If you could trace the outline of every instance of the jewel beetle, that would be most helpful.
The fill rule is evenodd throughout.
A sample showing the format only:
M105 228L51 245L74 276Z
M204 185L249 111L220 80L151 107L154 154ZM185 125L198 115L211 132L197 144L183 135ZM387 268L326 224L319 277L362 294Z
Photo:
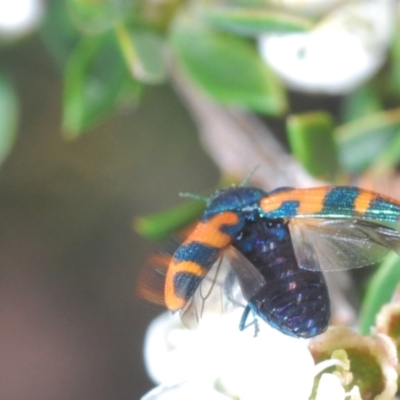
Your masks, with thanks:
M289 336L308 338L322 333L328 326L330 319L330 299L323 271L351 269L368 265L380 260L391 250L400 254L400 233L382 223L398 222L400 217L400 202L372 191L350 186L332 186L303 189L284 187L269 192L250 186L232 186L216 192L207 202L206 208L199 222L173 255L169 263L165 279L165 304L173 312L179 311L183 322L190 327L198 323L206 307L218 298L222 298L226 305L240 303L244 309L238 328L245 329L250 312Z

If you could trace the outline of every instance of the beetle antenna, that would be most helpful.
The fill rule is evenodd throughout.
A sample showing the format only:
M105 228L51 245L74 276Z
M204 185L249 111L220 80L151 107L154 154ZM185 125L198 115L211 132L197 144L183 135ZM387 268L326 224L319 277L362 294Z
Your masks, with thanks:
M208 201L208 197L197 194L185 192L181 192L180 191L179 196L184 198L188 198L201 201L206 202Z
M261 165L258 165L254 167L241 183L239 186L242 187L247 186L248 183L255 173L260 166Z

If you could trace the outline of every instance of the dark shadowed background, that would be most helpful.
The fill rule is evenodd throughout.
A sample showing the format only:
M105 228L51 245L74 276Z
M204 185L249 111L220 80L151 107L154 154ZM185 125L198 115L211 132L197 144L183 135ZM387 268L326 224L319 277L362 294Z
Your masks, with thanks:
M215 184L217 177L216 169L200 147L193 124L171 89L167 87L150 88L145 94L144 100L135 111L118 115L80 139L70 142L63 139L60 132L61 106L61 74L46 53L39 41L33 38L3 51L2 65L5 71L12 71L11 80L17 90L21 105L21 121L17 143L12 153L0 170L0 391L2 400L136 399L153 386L145 372L142 357L142 345L146 326L161 310L135 299L133 291L135 278L147 255L158 247L138 236L131 227L134 216L160 211L177 204L179 191L201 192Z

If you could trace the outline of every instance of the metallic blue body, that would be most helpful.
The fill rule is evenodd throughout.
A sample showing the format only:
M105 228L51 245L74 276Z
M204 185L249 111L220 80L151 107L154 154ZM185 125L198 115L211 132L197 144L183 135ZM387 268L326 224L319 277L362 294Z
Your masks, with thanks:
M248 307L257 315L275 328L290 336L308 338L316 335L324 331L328 325L330 318L330 301L327 287L322 271L311 271L300 268L295 256L289 230L286 223L282 220L273 220L260 218L253 222L248 222L232 243L254 266L261 274L265 280L265 284L248 301ZM241 320L241 328L245 328L245 320ZM245 310L244 319L248 315Z
M259 201L267 195L266 192L258 188L252 187L238 187L232 186L218 191L208 200L206 209L201 219L204 223L214 216L226 212L234 212L239 218L238 224L231 226L222 226L221 231L222 231L232 236L236 235L243 227L247 221L253 221L260 217L262 212L259 206Z
M257 315L277 329L289 335L297 337L312 337L325 330L330 318L330 302L327 287L322 272L318 271L310 271L301 269L295 257L288 226L282 219L268 219L264 217L259 205L261 199L270 194L260 189L251 187L231 187L218 192L209 201L205 212L201 220L206 221L213 216L229 211L236 213L239 218L239 223L234 226L222 226L221 230L232 236L232 245L238 249L254 266L264 278L266 283L254 296L248 300L248 307ZM211 250L204 247L203 259L205 254ZM242 321L240 327L244 328L246 321ZM292 212L286 211L286 216L291 216ZM280 188L279 191L284 191L290 188ZM248 310L244 310L244 316L248 315Z

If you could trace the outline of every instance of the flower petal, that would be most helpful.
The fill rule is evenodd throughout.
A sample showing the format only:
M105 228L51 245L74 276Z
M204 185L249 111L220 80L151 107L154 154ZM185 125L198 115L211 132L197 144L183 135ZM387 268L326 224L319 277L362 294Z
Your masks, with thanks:
M335 375L328 373L323 373L320 378L316 396L314 400L330 400L328 399L337 400L345 399L346 393L338 377Z
M229 400L230 398L220 393L213 389L185 382L180 384L169 386L164 385L157 387L146 394L140 400L204 400Z
M395 3L391 0L366 0L343 5L330 14L311 32L303 34L273 35L266 35L259 38L259 47L261 55L291 87L308 92L323 92L334 94L349 92L364 82L373 75L384 62L388 45L393 33L395 18Z
M313 387L314 375L314 362L306 346L306 341L289 337L265 325L262 333L255 338L243 335L244 331L236 334L235 346L229 349L223 360L219 381L226 392L243 400L248 400L274 398L276 400L294 399L303 400L308 399Z

